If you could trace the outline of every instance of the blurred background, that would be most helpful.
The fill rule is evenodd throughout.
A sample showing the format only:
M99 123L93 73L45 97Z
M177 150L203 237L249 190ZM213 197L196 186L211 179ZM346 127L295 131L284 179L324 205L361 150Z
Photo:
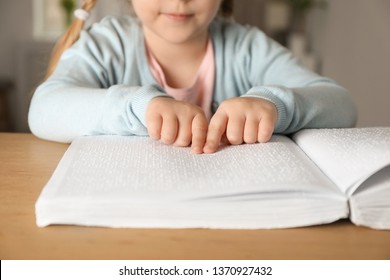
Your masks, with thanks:
M359 113L358 126L390 126L390 0L239 0L235 0L235 20L242 23L256 25L276 40L292 50L306 66L319 73L334 79L350 91L357 104ZM52 47L72 16L72 10L79 5L78 0L0 0L0 131L28 132L27 115L30 100L34 89L40 82L45 74L46 66ZM89 25L107 15L123 15L131 12L126 0L100 0L88 23Z

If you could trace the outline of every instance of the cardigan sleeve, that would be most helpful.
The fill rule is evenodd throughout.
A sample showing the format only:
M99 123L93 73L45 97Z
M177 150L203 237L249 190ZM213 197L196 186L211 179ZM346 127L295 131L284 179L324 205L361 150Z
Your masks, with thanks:
M31 131L38 137L59 142L70 142L77 137L85 135L109 134L124 135L147 135L145 116L146 109L149 102L154 97L167 95L161 87L153 84L141 86L139 69L135 65L136 58L134 53L127 50L123 41L137 35L134 30L122 28L119 22L108 19L93 26L91 30L83 31L77 43L63 54L55 71L51 77L40 85L35 92L31 101L28 120Z
M242 60L250 78L251 89L243 96L264 98L274 103L278 112L278 119L275 129L275 133L292 133L304 128L329 128L350 127L355 125L357 116L354 103L348 91L329 78L323 77L303 67L298 60L286 49L255 28L251 28L241 42L247 48Z

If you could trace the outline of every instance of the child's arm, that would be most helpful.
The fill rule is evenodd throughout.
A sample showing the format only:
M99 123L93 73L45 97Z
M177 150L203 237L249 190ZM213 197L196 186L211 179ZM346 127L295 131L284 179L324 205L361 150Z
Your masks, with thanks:
M297 59L286 49L267 37L264 33L255 28L245 27L232 23L222 23L221 26L215 25L214 34L215 50L216 54L223 53L222 57L217 57L217 67L223 67L223 71L217 72L215 99L220 105L210 124L207 142L211 147L204 150L211 152L215 150L221 135L226 132L229 142L234 143L246 142L246 127L242 124L237 127L244 128L243 132L237 128L235 133L228 132L229 123L242 122L242 115L234 113L235 109L242 110L243 116L248 109L240 109L240 98L250 98L255 103L263 104L272 103L277 112L273 118L273 112L261 109L251 111L260 116L267 115L269 119L275 119L274 128L265 128L263 134L271 136L270 130L279 133L287 134L295 132L303 128L351 127L356 123L356 109L349 92L330 79L321 76L301 66ZM224 109L226 102L229 102L229 110ZM263 140L258 136L258 141ZM218 36L222 32L224 36Z
M71 142L74 138L85 135L109 134L124 135L147 135L145 113L150 100L158 96L168 96L159 86L153 85L153 78L144 81L145 73L148 69L147 62L141 64L139 52L142 48L143 40L136 22L123 22L113 18L107 18L102 23L94 24L91 30L84 31L76 44L64 53L54 74L37 89L31 102L29 114L29 123L31 131L37 136L45 139L63 142Z
M349 92L334 81L328 78L319 75L302 66L298 59L292 55L290 51L281 46L260 32L252 32L248 32L248 37L251 37L250 43L246 46L248 58L244 59L249 63L245 66L249 71L247 72L252 88L242 96L248 96L262 98L272 102L277 107L278 115L278 119L274 129L276 133L290 134L304 128L330 128L349 127L354 126L356 119L356 108Z
M146 108L150 100L157 96L167 96L158 87L154 86L135 87L120 85L103 89L92 86L71 85L71 84L62 85L56 80L53 81L49 80L42 85L35 93L31 102L29 113L29 125L32 132L38 137L53 141L69 143L78 137L88 135L110 134L115 135L147 135L145 114Z

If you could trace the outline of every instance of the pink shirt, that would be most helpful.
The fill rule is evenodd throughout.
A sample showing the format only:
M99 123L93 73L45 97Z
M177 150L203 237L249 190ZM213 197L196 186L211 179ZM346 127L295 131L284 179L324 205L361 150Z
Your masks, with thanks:
M148 50L148 58L149 66L153 75L156 80L164 89L168 94L177 100L189 102L200 106L204 111L208 119L210 119L212 114L211 111L211 105L214 87L215 73L215 66L213 45L211 40L209 40L207 47L206 53L191 86L187 88L172 88L167 84L163 70L153 55Z

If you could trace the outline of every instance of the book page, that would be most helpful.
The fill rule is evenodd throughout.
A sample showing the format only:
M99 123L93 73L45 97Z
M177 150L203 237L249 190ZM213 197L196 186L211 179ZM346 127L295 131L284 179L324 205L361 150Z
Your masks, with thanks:
M136 193L138 198L147 197L159 193L169 193L178 197L198 198L221 194L244 193L254 191L268 192L289 191L302 191L309 190L309 185L324 185L322 181L328 181L303 154L289 138L281 136L274 136L270 143L221 147L219 151L213 154L194 155L190 153L190 148L182 148L165 145L160 142L144 137L97 136L80 138L74 141L52 179L56 187L50 189L50 195L86 197L91 196L113 197ZM298 189L290 187L291 183L299 185ZM326 188L324 192L329 191L325 183Z
M345 197L337 188L306 156L291 139L283 136L274 136L269 143L221 147L215 154L192 155L189 148L180 148L166 145L146 137L94 136L76 139L71 145L38 200L36 206L38 225L43 226L53 223L63 223L120 227L198 227L221 228L258 228L285 227L309 225L333 221L348 216L348 209Z
M390 166L387 166L372 176L364 182L361 185L350 199L351 215L350 219L357 225L363 225L378 229L390 229Z
M295 134L293 139L299 146L315 163L342 191L350 196L355 192L359 185L372 175L390 164L390 128L353 128L349 129L309 129L301 131Z

